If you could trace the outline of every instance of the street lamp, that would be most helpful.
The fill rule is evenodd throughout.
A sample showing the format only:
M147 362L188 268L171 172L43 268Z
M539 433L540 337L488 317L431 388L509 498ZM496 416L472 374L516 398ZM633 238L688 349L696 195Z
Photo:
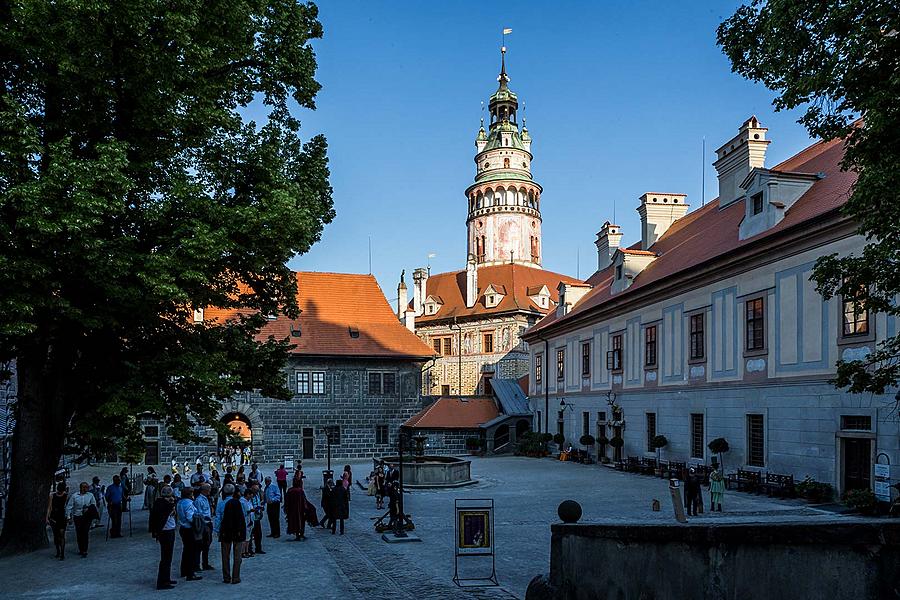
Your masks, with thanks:
M323 487L325 487L327 481L333 478L333 472L331 468L331 430L327 425L322 428L326 440L327 460L327 468L323 472Z
M401 429L398 434L398 449L399 471L398 506L398 514L394 524L394 535L398 538L406 538L405 524L406 518L404 506L403 471L403 462L404 442L407 434Z

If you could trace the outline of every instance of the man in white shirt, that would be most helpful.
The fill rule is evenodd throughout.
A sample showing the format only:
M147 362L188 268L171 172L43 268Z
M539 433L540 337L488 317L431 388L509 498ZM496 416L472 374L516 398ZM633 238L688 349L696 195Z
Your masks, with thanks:
M193 499L193 488L185 487L182 491L182 498L178 501L176 511L179 529L179 534L182 540L183 548L180 566L180 575L190 581L202 579L195 571L198 560L197 554L199 547L195 540L192 526L193 522L193 517L196 511Z
M199 545L199 549L197 553L198 563L197 561L196 570L214 570L209 561L209 549L212 539L212 515L209 497L211 486L209 483L204 482L199 485L199 490L194 501L195 507L197 511L204 519L205 527L203 538Z
M196 466L196 472L190 476L190 483L193 488L197 490L201 483L205 482L206 478L203 472L203 468L202 463L198 462Z
M79 554L83 557L87 556L90 525L91 523L91 517L85 514L89 506L97 507L96 500L87 482L81 482L79 486L79 492L71 496L67 502L66 511L67 517L72 519L74 523Z

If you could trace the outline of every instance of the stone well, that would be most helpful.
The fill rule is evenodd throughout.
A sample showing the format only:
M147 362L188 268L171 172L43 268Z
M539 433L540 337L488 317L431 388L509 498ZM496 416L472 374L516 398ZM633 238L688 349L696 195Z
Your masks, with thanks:
M429 488L458 487L473 484L478 481L471 479L471 461L461 458L445 456L420 456L408 459L404 456L403 469L403 482L405 487L414 488ZM392 467L399 464L399 458L395 456L381 457L384 462Z

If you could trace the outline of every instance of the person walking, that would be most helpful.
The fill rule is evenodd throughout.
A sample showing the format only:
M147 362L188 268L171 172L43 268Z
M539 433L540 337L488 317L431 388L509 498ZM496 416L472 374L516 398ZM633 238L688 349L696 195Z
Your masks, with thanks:
M79 485L79 492L69 497L66 507L66 513L69 519L73 519L79 553L82 557L86 557L88 553L89 530L91 523L98 514L96 501L94 495L90 492L87 482L81 482Z
M159 482L155 469L151 466L148 466L147 471L147 475L144 481L145 488L144 491L144 500L142 510L151 510L158 494Z
M110 521L109 538L122 538L121 529L123 505L125 497L125 488L119 475L114 475L112 484L107 487L105 491L105 498Z
M198 561L197 553L199 547L194 537L193 520L196 509L193 500L193 488L185 487L182 491L181 499L178 501L176 511L180 535L183 546L179 573L181 577L185 577L187 581L203 579L194 572Z
M196 465L196 471L191 475L190 480L191 487L196 491L202 483L206 482L206 477L203 471L203 465L199 461Z
M182 494L182 490L185 488L185 484L180 473L175 473L171 486L173 489L173 494L176 499L180 499Z
M105 488L101 483L100 477L94 476L92 479L92 483L89 489L95 498L95 503L97 510L97 517L90 525L91 528L102 526L101 520L104 511L103 500L105 492Z
M340 523L340 534L344 536L345 528L345 519L349 518L349 492L348 488L341 484L337 484L333 489L331 497L332 505L331 533L335 534L338 520Z
M129 512L130 508L130 498L132 494L132 485L127 467L123 467L120 472L119 477L123 492L122 503L121 501L122 512Z
M722 474L717 466L710 474L710 483L709 488L711 500L710 512L715 511L721 512L725 491L725 482Z
M288 489L287 482L288 471L286 469L284 464L280 464L279 468L275 472L276 481L279 489L283 498L285 497Z
M281 529L280 524L280 517L282 497L282 493L278 485L272 483L271 477L265 477L265 488L263 493L266 511L270 529L269 537L276 539L280 538Z
M384 470L379 467L374 472L373 476L375 489L374 492L376 503L376 510L384 510L385 480Z
M204 528L202 538L197 553L196 571L215 569L210 565L209 558L209 549L211 544L213 527L212 518L212 511L210 502L211 486L208 482L202 482L199 487L199 491L196 495L194 502L197 513L201 515L204 523Z
M248 480L254 480L258 483L262 483L262 476L258 468L258 463L254 462L251 467L251 470L248 475Z
M223 583L240 584L240 572L243 550L243 545L247 535L247 530L244 512L239 493L232 483L226 483L223 487L223 493L228 497L217 514L218 528L218 536L221 548Z
M252 507L252 542L255 549L251 548L250 554L267 554L262 548L262 520L264 509L264 501L261 488L258 483L254 482L249 487L252 493L250 500Z
M156 589L161 590L173 588L176 581L171 578L171 569L175 540L176 518L176 505L172 487L165 485L159 489L159 495L155 498L154 503L150 510L149 525L151 535L158 541L160 548L160 559L157 578Z
M323 510L323 517L321 521L322 528L327 528L331 527L333 519L333 502L332 498L334 491L333 479L327 479L321 493L321 506Z
M46 520L51 529L56 551L55 557L63 561L65 557L66 531L68 523L68 518L66 512L66 506L68 502L68 494L65 482L58 482L54 493L50 494L48 501Z
M251 488L247 485L241 494L240 501L242 509L242 513L244 518L245 536L243 539L242 550L242 558L248 558L253 556L250 547L250 539L252 534L253 524L253 506L250 498L254 495Z
M215 516L222 484L218 471L213 469L210 474L208 483L210 484L210 492L208 497L213 515Z
M305 540L306 510L307 501L303 486L302 479L294 477L291 488L287 492L285 502L285 509L287 524L287 533L295 535L295 540Z

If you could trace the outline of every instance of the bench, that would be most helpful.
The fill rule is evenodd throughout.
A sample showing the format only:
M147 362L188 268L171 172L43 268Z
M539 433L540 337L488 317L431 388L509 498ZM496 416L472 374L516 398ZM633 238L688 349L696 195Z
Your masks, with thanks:
M650 475L655 475L657 467L657 460L652 458L641 458L640 470L641 474Z
M625 465L625 472L639 472L640 470L641 463L639 458L635 456L628 456Z
M771 473L767 473L765 479L764 487L768 495L771 496L774 494L780 497L794 497L795 495L793 475L786 475Z
M726 479L726 487L730 489L731 484L736 485L738 491L751 491L758 492L761 485L761 473L757 471L750 471L739 469L736 473L729 475Z

